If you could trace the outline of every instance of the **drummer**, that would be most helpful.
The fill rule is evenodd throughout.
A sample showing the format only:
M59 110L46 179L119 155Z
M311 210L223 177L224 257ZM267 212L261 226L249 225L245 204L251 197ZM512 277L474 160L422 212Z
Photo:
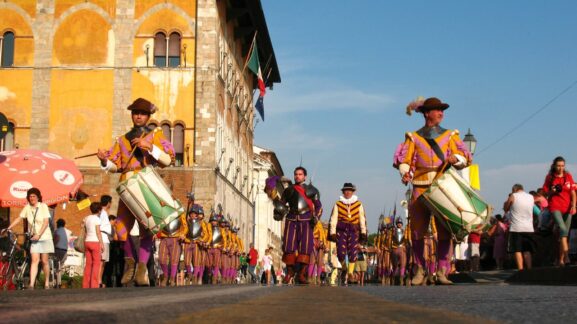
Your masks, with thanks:
M417 266L417 271L412 281L412 285L421 285L425 279L424 237L428 229L431 215L431 211L417 198L429 188L442 166L446 163L458 169L466 167L472 162L472 156L459 137L459 131L445 129L440 126L444 116L444 111L450 106L437 98L433 97L423 100L418 99L407 106L407 114L411 115L415 111L423 114L425 121L425 126L415 132L406 132L405 140L397 149L394 156L394 167L399 170L403 184L412 183L413 187L409 210L413 248L413 252ZM449 232L442 226L438 226L438 255L437 284L453 284L447 278L450 268L450 255L451 237Z
M174 150L172 144L164 138L161 128L151 130L146 126L151 116L157 109L155 105L143 98L138 98L127 108L131 113L133 128L128 132L118 138L109 150L99 149L97 155L101 163L102 169L108 172L121 172L120 181L124 181L147 166L155 166L166 167L174 162ZM125 261L124 273L121 282L124 286L135 280L138 285L149 285L146 266L152 249L153 237L151 233L139 223L141 240L138 255L138 263L135 270L135 259L132 240L128 239L128 232L133 226L135 218L121 199L119 203L115 228L119 241L123 241ZM133 156L130 154L134 150Z

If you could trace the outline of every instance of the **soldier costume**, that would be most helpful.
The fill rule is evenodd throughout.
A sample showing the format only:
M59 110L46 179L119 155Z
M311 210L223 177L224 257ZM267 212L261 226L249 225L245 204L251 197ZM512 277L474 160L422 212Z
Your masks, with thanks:
M208 251L208 257L209 259L208 264L211 271L212 279L212 284L218 283L220 272L222 250L226 243L221 226L219 226L220 220L225 217L221 214L217 214L213 213L210 218L210 226L212 234L210 247Z
M392 255L393 275L395 282L401 285L406 284L405 277L407 261L407 249L410 244L410 234L409 227L404 227L402 219L398 218L395 223L394 231L392 237Z
M331 215L329 229L329 237L331 241L336 242L337 246L337 254L341 264L346 264L345 259L348 255L348 272L350 277L353 274L355 267L359 242L365 242L367 235L366 222L364 208L357 196L353 194L349 199L341 196L334 206ZM350 183L345 183L341 190L342 192L349 191L353 193L356 191L356 187Z
M161 128L151 130L143 125L133 127L129 132L118 138L110 149L106 152L99 151L98 156L101 161L101 168L108 172L121 172L120 183L147 166L153 166L166 167L173 163L175 154L172 144L164 138ZM135 217L122 200L119 203L115 225L115 231L119 240L124 242L125 269L121 282L124 286L135 280L138 285L148 285L147 264L152 250L153 236L143 225L139 223L141 240L138 255L138 264L135 272L135 257L133 253L134 246L132 240L128 238L129 232L135 221ZM143 113L149 116L156 111L156 106L144 99L138 97L128 108L132 113L133 117ZM147 143L150 147L149 151L142 148L143 143ZM130 155L134 148L134 156Z
M290 183L290 180L276 176L271 177L266 180L265 191L269 197L273 200L274 208L274 219L280 221L286 218L283 235L283 254L282 261L286 264L287 272L284 282L288 284L295 275L295 268L299 268L298 282L302 284L307 284L307 271L314 245L313 229L322 214L322 206L318 189L311 184L305 184L307 173L306 169L302 167L297 167L294 171L295 184Z
M413 279L412 285L420 285L424 280L424 269L425 265L424 252L424 237L427 232L432 213L419 198L430 186L443 165L447 163L456 168L462 168L471 164L472 156L460 139L458 131L445 129L440 126L443 116L443 111L450 106L433 97L422 101L412 103L407 107L408 113L414 110L424 114L426 122L425 126L414 133L408 132L405 136L405 141L396 149L393 166L398 169L404 183L412 182L413 187L409 210L412 235L413 253L417 267L417 271ZM439 268L437 272L438 283L445 284L452 284L446 277L450 271L450 255L451 237L449 232L443 227L438 227L438 250Z
M328 249L327 233L323 226L322 222L317 222L313 230L314 243L314 247L313 252L310 257L310 262L308 268L308 276L309 280L314 279L316 284L320 284L321 280L321 274L323 270L324 262L324 257L325 253ZM315 269L316 271L316 277L315 274Z
M183 213L181 216L171 222L161 231L156 235L160 239L160 243L158 252L159 264L163 273L160 283L161 288L167 285L170 280L170 286L176 286L176 277L178 270L178 266L182 251L182 246L181 244L185 238L188 231L188 227L186 222L186 218Z

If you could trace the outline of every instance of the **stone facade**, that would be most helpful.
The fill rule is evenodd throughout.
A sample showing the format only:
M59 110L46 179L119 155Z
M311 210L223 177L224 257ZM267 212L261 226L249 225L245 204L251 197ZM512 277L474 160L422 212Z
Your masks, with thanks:
M254 149L254 165L253 169L255 184L257 189L255 203L254 247L259 251L259 255L264 255L265 248L273 247L272 257L276 269L281 269L282 260L282 234L284 222L275 221L273 218L273 211L274 207L271 200L264 191L265 186L265 182L268 177L278 175L282 176L283 172L274 152L255 146Z
M244 65L256 26L266 29L260 1L244 0L233 4L244 8L233 18L226 16L235 9L229 1L219 0L66 0L0 1L0 31L16 30L15 68L0 68L0 86L9 97L0 99L0 109L15 126L15 141L20 147L49 150L68 158L95 152L97 148L107 148L131 127L130 114L125 108L136 98L145 97L158 106L159 110L150 121L157 126L166 126L172 140L177 126L183 129L183 165L160 171L177 197L186 203L186 193L192 191L208 213L219 203L240 230L239 234L247 247L253 238L255 193L253 174L253 105L251 96L256 79ZM106 192L116 198L117 175L106 175L99 170L97 158L78 160L78 165L85 176L85 183L81 189L94 201ZM172 67L155 67L155 38L158 32L169 34L176 32L180 35L180 64ZM57 208L57 217L65 216L73 232L87 210L80 211L73 202ZM260 38L265 40L267 57L274 57L267 32L262 31ZM275 61L271 66L275 76L267 85L280 81ZM238 32L239 23L234 19L242 19L242 31L250 31L242 36ZM12 217L20 211L12 209Z

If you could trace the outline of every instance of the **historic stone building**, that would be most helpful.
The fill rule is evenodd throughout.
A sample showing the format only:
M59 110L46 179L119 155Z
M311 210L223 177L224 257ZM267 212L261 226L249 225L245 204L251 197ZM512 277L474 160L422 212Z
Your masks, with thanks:
M254 167L253 169L255 185L258 190L255 199L255 208L254 245L262 257L266 248L273 247L272 253L275 269L280 269L282 254L282 242L281 240L284 221L275 221L273 218L273 211L274 207L271 200L264 191L266 178L273 176L283 176L284 174L282 167L274 152L254 145Z
M16 0L0 2L0 110L10 121L11 131L2 144L7 150L14 146L48 150L69 158L95 152L99 148L109 148L116 137L126 132L131 126L130 113L125 108L136 98L145 97L160 108L151 118L151 124L160 127L176 148L177 157L175 166L161 170L164 179L182 201L186 204L186 193L192 191L208 211L219 202L241 230L241 236L246 242L250 241L255 203L251 197L254 118L252 97L257 83L254 75L244 67L255 34L267 87L281 80L260 0ZM77 160L84 175L83 190L94 200L104 193L114 193L119 177L101 172L96 157ZM88 211L78 211L73 201L66 209L58 208L56 217L67 218L73 229Z

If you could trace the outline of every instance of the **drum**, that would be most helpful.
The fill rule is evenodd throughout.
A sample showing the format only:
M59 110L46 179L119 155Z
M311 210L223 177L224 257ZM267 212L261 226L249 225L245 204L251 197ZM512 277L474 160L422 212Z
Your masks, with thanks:
M485 228L488 226L490 217L492 212L492 207L484 201L454 169L449 169L438 177L426 191L419 197L432 212L439 221L453 236L458 242L462 241L472 230L480 225Z
M119 184L117 188L117 192L122 200L140 223L147 227L154 235L160 231L168 224L176 219L185 212L184 208L180 202L174 197L169 189L153 167L148 166Z

